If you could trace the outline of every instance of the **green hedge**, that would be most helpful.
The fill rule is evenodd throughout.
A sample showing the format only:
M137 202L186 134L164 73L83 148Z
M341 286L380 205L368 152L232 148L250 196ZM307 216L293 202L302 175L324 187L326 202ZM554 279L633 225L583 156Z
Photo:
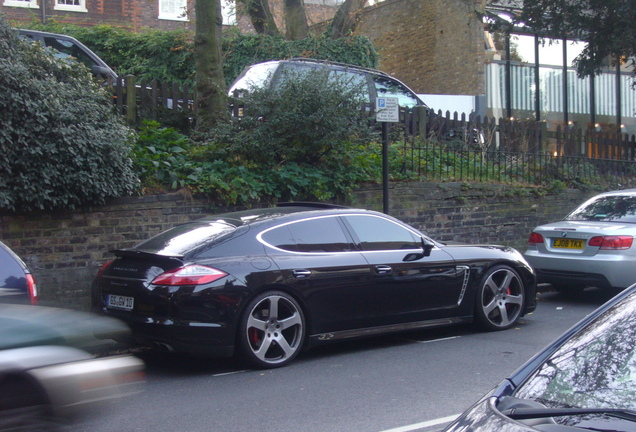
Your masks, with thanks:
M193 33L183 29L168 31L148 29L138 33L133 33L124 29L101 25L86 27L59 24L54 22L45 25L35 22L26 27L39 30L71 35L87 45L120 75L132 74L143 80L156 79L161 82L194 83ZM353 64L365 67L376 68L378 63L378 55L368 38L361 36L333 39L321 36L295 41L289 41L281 37L258 35L233 35L224 37L223 50L225 56L224 69L226 84L230 84L246 66L263 61L299 57L307 57Z

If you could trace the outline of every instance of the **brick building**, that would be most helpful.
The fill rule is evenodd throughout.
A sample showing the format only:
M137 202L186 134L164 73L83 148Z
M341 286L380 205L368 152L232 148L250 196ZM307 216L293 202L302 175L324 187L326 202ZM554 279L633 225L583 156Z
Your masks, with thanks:
M0 13L4 13L10 21L17 23L22 22L43 21L54 18L57 22L87 25L103 24L128 28L134 31L138 31L145 27L169 30L183 27L194 30L194 0L0 0ZM330 19L343 0L304 0L310 25ZM236 26L244 33L254 32L249 20L237 7L233 0L222 0L224 23L227 27ZM283 28L283 10L282 1L273 0L271 4L272 12L279 27Z

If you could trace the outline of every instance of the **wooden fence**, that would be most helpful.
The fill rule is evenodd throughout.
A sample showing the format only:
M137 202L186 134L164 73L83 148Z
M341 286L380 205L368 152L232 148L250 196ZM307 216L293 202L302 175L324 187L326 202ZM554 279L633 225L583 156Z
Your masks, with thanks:
M636 136L616 133L599 132L579 128L557 127L555 131L548 131L545 122L484 118L438 112L436 113L424 107L417 107L410 111L402 110L399 123L393 126L402 132L405 140L424 139L433 139L482 151L499 151L573 157L629 161L636 161ZM196 115L196 96L193 88L156 82L137 82L136 77L130 76L119 77L113 85L114 99L117 111L131 124L137 124L142 119L163 120L167 118L187 123L192 122ZM231 108L238 114L240 107L235 105ZM371 109L370 116L375 115Z

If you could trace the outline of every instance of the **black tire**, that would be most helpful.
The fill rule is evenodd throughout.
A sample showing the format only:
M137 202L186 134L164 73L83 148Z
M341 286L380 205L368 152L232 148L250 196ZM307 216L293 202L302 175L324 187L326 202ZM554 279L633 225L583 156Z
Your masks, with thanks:
M475 309L476 322L485 330L494 331L507 329L515 325L521 316L525 303L525 286L519 274L511 267L504 265L499 265L488 270L478 285L477 290Z
M238 346L240 353L247 362L260 369L286 366L298 355L302 348L306 330L305 317L299 304L292 296L280 291L268 291L260 294L250 301L240 321L238 337Z

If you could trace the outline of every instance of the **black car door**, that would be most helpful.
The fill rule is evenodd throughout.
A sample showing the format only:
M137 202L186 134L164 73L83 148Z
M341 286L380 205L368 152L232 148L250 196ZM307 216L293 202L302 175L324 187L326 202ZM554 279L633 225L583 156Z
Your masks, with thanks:
M369 265L369 271L373 274L374 284L364 293L367 305L369 325L385 325L443 318L456 315L463 291L468 269L463 266L457 266L450 255L429 240L430 254L423 254L422 238L419 234L394 220L377 215L348 215L343 217L362 249L362 254Z
M260 240L265 244L267 253L279 267L282 275L281 283L285 284L297 293L305 305L313 334L346 330L359 327L359 322L366 317L364 294L373 283L373 276L365 259L355 248L352 239L345 231L339 218L335 216L322 216L284 224L270 229L260 234Z

